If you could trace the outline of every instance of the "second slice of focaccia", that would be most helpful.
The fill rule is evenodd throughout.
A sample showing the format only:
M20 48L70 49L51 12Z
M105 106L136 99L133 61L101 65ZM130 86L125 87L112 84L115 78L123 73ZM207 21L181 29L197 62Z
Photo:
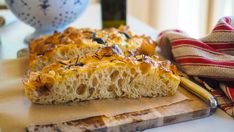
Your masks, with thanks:
M59 60L65 60L77 57L82 57L92 55L98 50L105 47L109 46L116 45L122 50L124 55L127 56L139 54L151 55L155 54L155 49L156 45L154 41L152 41L149 37L143 36L135 35L131 32L127 26L120 26L117 30L116 28L104 29L97 29L83 28L79 29L71 28L67 28L63 33L56 32L51 35L42 37L38 39L31 41L29 47L30 51L29 60L29 67L31 71L36 71L40 70L45 66Z

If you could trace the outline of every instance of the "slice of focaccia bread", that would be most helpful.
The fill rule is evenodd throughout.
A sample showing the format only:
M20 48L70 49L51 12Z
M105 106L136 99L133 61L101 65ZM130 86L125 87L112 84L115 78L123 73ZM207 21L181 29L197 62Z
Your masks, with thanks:
M25 87L25 93L32 102L40 104L54 104L74 102L78 102L86 100L110 98L123 97L133 98L146 97L166 96L173 95L176 91L180 81L179 77L176 73L176 68L167 61L158 61L156 56L149 57L144 55L127 57L121 55L121 52L116 45L113 45L99 50L92 56L80 58L75 58L65 61L60 61L45 67L40 71L34 72L30 72L23 80Z
M144 36L134 35L129 30L128 26L121 26L117 29L115 28L96 30L98 29L81 28L83 29L67 28L63 33L55 32L53 35L47 36L31 41L29 47L30 51L29 60L29 67L31 71L36 71L40 70L45 66L59 60L65 60L77 57L82 57L92 55L99 49L104 47L113 45L113 44L117 45L122 49L123 53L127 56L135 54L140 54L151 55L155 54L155 49L156 45L154 41L153 41L148 37Z

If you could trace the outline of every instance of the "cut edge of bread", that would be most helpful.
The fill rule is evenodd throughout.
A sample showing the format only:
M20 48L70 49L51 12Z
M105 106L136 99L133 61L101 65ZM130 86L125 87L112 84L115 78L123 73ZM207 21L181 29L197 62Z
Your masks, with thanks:
M25 92L26 94L32 102L40 104L53 104L70 103L74 103L87 100L98 99L115 98L120 97L135 98L146 97L169 96L175 94L176 91L180 82L179 76L175 74L169 69L157 63L157 65L153 65L149 63L143 62L132 63L128 62L116 61L112 62L106 61L101 61L96 64L92 64L86 67L76 67L66 70L53 70L53 65L47 67L47 70L38 72L31 72L28 77L24 78ZM95 65L97 67L92 68Z

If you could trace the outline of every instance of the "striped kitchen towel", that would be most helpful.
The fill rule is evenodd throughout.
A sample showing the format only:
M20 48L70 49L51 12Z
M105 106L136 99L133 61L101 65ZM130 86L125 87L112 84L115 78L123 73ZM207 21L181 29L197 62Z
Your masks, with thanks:
M159 34L158 42L161 50L161 54L171 60L178 64L179 68L189 75L195 78L195 80L206 88L212 95L216 97L219 107L232 117L234 117L234 17L222 17L218 22L210 34L203 38L199 39L195 39L190 37L182 31L178 30L168 30L163 32Z

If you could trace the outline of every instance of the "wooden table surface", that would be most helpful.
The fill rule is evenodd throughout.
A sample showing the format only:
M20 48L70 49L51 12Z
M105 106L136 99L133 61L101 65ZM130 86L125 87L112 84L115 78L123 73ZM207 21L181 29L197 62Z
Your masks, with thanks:
M209 117L201 119L176 124L157 128L145 130L148 132L158 132L156 131L165 132L172 132L170 131L177 132L220 132L233 132L234 130L234 119L225 114L222 110L218 109L215 114ZM10 25L4 27L0 29L1 44L0 45L0 60L7 59L12 59L16 58L16 54L19 49L27 47L27 44L24 43L24 38L28 35L34 31L34 29L28 26L21 22L18 21ZM83 15L76 21L75 22L71 24L71 26L80 27L84 27L101 28L100 6L98 5L90 5ZM157 35L157 31L144 23L133 17L129 16L128 19L128 24L132 28L134 32L141 34L145 34L150 36L154 39Z

